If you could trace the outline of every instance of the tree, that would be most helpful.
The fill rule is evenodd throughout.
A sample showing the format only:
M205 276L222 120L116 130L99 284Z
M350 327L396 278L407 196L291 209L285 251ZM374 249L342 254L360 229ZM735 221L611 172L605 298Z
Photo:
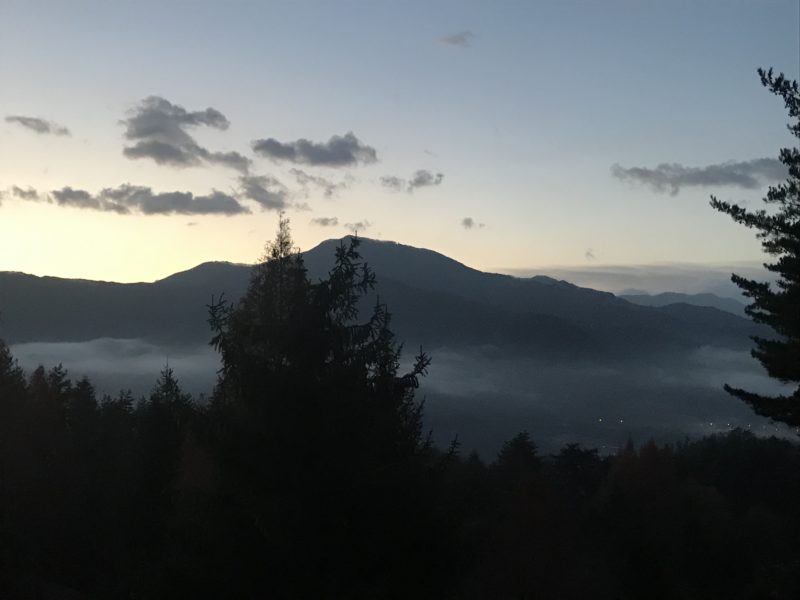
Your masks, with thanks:
M754 336L755 347L751 353L766 369L769 375L785 383L800 384L800 148L781 148L779 159L788 168L788 176L785 182L770 187L763 201L770 209L748 210L738 205L711 198L711 206L717 210L727 214L737 223L756 230L764 251L775 260L763 266L779 276L775 286L733 274L732 279L752 301L745 311L754 321L771 327L777 335L769 337ZM790 395L766 396L726 385L726 391L748 403L756 413L796 427L800 425L800 386ZM788 80L782 73L776 76L772 70L758 69L761 83L774 94L782 98L792 120L787 129L796 137L800 139L800 89L797 82Z
M414 398L420 377L424 375L430 360L421 352L408 373L400 374L401 349L390 328L391 317L385 305L377 302L364 321L365 296L375 285L374 275L358 254L359 239L352 238L337 249L334 264L325 280L309 282L301 253L292 244L288 220L281 217L276 239L267 245L264 260L254 268L248 290L238 304L212 303L210 314L214 347L220 352L222 366L210 409L212 449L220 468L220 496L229 499L228 521L220 530L231 531L242 541L235 550L239 582L269 588L274 597L403 597L425 588L425 578L436 576L431 569L437 546L435 533L438 526L429 446L421 434L422 404Z

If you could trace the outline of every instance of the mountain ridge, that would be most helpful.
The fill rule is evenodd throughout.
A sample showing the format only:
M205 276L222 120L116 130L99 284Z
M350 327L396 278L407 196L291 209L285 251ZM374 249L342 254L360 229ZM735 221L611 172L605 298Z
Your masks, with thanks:
M481 272L435 251L397 243L360 238L362 257L377 274L377 291L365 300L365 308L379 294L394 315L398 336L411 343L506 346L516 352L567 354L674 351L706 345L745 348L756 327L745 319L712 308L694 307L683 308L638 306L612 294L545 277L519 278L509 275ZM117 283L0 272L0 335L10 343L33 341L83 341L100 337L126 337L174 343L201 343L208 342L207 305L221 294L235 302L247 289L251 266L222 261L210 261L150 283ZM303 254L311 281L324 277L334 261L335 247L348 241L348 237L326 240Z

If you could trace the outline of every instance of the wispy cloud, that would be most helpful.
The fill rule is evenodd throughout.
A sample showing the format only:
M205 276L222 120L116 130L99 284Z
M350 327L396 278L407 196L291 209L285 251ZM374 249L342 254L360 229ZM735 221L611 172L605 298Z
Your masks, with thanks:
M354 223L345 223L344 227L353 233L358 233L359 231L363 231L371 227L372 223L366 220L362 220Z
M15 186L10 190L14 196L24 201L44 201L63 207L67 207L126 215L131 214L154 215L220 215L227 216L250 213L249 209L239 203L237 199L227 194L215 190L206 195L195 195L190 192L168 192L156 193L149 187L124 184L114 188L106 188L95 194L83 189L77 189L67 186L49 193L40 193L32 188L24 189Z
M24 189L16 185L11 188L10 192L13 196L23 200L32 201L37 201L41 200L40 196L37 190L31 187Z
M423 187L433 186L437 186L441 184L444 176L442 173L435 173L425 170L417 170L409 182L408 189L411 192L416 189Z
M133 144L123 148L124 155L132 159L144 158L154 160L157 164L178 167L186 167L207 164L221 165L246 173L250 165L250 160L237 152L223 152L211 151L197 143L187 130L193 127L204 126L226 131L230 124L227 118L219 111L213 108L191 112L158 96L151 96L141 101L121 123L127 127L123 136Z
M335 182L324 177L310 174L300 169L293 168L289 170L297 182L304 190L308 195L308 188L313 185L321 190L326 198L330 198L334 196L340 191L345 189L349 186L351 179L347 179L341 182Z
M662 163L653 168L635 167L625 168L618 164L612 165L611 172L614 177L650 186L656 192L677 195L682 187L730 186L746 189L757 189L765 184L787 178L787 169L779 160L770 158L760 158L747 161L732 161L700 167L688 167L678 163Z
M321 217L317 218L313 218L310 222L310 224L315 225L326 227L334 226L338 226L339 222L338 217ZM363 224L364 223L358 223Z
M7 123L17 124L38 134L49 134L59 136L67 136L71 135L69 129L64 126L42 118L17 115L9 115L4 118Z
M440 37L440 42L447 45L463 48L469 47L476 36L472 31L467 30L461 31Z
M273 138L255 140L252 144L255 153L276 162L287 162L315 166L344 167L377 162L377 153L374 148L361 142L351 131L343 136L334 135L326 142L318 143L303 138L290 142L281 142Z
M259 204L263 210L284 210L288 205L289 191L280 181L273 177L267 176L243 175L239 179L241 197L250 200Z
M424 169L416 171L409 180L395 176L384 176L379 179L383 186L393 191L399 192L404 190L409 193L413 193L416 190L423 187L437 186L442 183L444 175L441 173L434 173Z
M403 190L406 186L406 181L400 177L394 176L383 176L380 180L381 184L385 187L398 192Z

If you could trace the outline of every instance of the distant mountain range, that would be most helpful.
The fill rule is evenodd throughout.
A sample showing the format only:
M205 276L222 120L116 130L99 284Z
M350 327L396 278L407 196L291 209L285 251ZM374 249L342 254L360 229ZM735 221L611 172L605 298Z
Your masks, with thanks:
M684 351L708 345L742 350L750 346L749 338L758 328L716 299L701 307L701 298L678 295L623 298L542 276L527 278L480 272L436 252L395 243L362 238L361 254L378 276L377 295L388 304L398 336L414 345L483 347L503 352L572 357ZM0 273L0 334L9 344L38 341L83 341L102 337L138 338L159 343L202 343L208 341L207 304L222 293L234 302L246 291L251 267L214 261L151 283L127 284L35 276L10 272ZM312 279L323 277L332 266L335 248L344 240L328 240L303 254ZM374 296L364 302L374 303Z
M679 303L697 306L703 306L712 307L740 316L745 316L745 304L731 298L722 297L711 293L689 294L670 292L666 292L654 295L644 294L620 294L619 297L636 304L647 306L661 307Z

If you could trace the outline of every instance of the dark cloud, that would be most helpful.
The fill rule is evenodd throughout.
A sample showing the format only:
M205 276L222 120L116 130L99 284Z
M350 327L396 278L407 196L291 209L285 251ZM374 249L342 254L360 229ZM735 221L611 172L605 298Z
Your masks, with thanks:
M278 180L269 176L256 176L247 175L239 177L240 189L240 196L257 203L261 206L263 210L274 210L278 211L283 210L288 207L288 199L289 193L286 187Z
M246 214L251 212L233 197L215 190L209 194L196 196L190 192L176 192L156 193L149 187L124 184L114 188L105 188L96 194L67 186L44 195L31 188L25 190L15 186L12 191L16 197L29 201L39 201L44 200L61 206L121 214L168 215L226 215Z
M68 128L53 122L40 118L17 115L10 115L5 117L6 123L14 123L40 134L48 134L60 136L67 136L71 135Z
M479 223L475 221L472 217L466 217L461 220L461 224L463 228L468 229L478 228L480 229L484 227L484 223Z
M611 167L612 175L621 180L628 180L648 185L656 192L676 195L682 187L703 186L731 186L746 189L757 189L766 183L784 179L787 175L787 168L775 158L761 158L747 161L732 161L700 167L689 167L676 163L662 163L653 168L636 167L626 168L616 164Z
M408 187L408 191L411 192L415 189L428 186L436 186L440 185L443 179L443 173L438 173L434 174L426 170L417 170L409 182Z
M464 48L470 46L472 41L475 38L475 34L471 31L466 30L444 36L439 40L443 43L452 46Z
M299 139L292 142L284 143L272 138L255 140L252 144L253 150L258 154L277 162L284 161L315 166L343 167L377 162L377 153L375 149L362 143L351 131L343 136L332 136L327 142L321 143L312 142L306 139Z
M24 189L16 185L11 188L12 195L20 199L30 201L37 201L42 200L37 190L31 187Z
M337 217L318 217L320 218L315 218L310 221L310 224L317 225L325 227L332 226L336 226L340 223ZM362 225L364 223L358 223Z
M359 221L354 223L345 223L344 227L354 233L368 229L372 225L368 220Z
M205 163L224 166L246 173L250 165L250 160L237 152L213 152L199 145L187 131L190 127L205 126L225 131L230 124L227 118L219 111L212 108L191 112L160 97L152 96L143 100L122 123L126 128L124 135L133 144L124 148L123 153L130 159L149 158L159 164L177 167L197 166Z
M105 203L85 190L75 189L69 187L65 187L60 190L55 190L51 192L50 196L59 206L63 206L94 210L101 210L103 211L112 210L112 206ZM117 205L113 205L120 209L114 212L124 213L128 211Z
M125 184L116 188L109 188L102 190L98 196L100 200L122 208L117 212L126 212L133 210L146 215L168 215L172 214L189 215L226 215L245 214L251 212L233 197L224 193L214 190L208 195L196 196L189 192L177 192L155 193L148 187Z
M417 188L432 186L437 186L441 184L444 176L442 173L433 173L427 170L422 169L416 171L409 181L395 176L387 176L381 177L380 181L383 186L398 192L404 189L409 193L413 193Z
M323 177L310 174L300 169L293 168L289 171L295 178L298 184L302 186L307 191L308 186L313 185L321 189L325 197L329 198L334 196L339 191L347 188L350 180L337 183Z
M231 168L246 174L250 167L251 163L250 159L235 151L225 152L209 152L202 148L202 158L208 162Z

